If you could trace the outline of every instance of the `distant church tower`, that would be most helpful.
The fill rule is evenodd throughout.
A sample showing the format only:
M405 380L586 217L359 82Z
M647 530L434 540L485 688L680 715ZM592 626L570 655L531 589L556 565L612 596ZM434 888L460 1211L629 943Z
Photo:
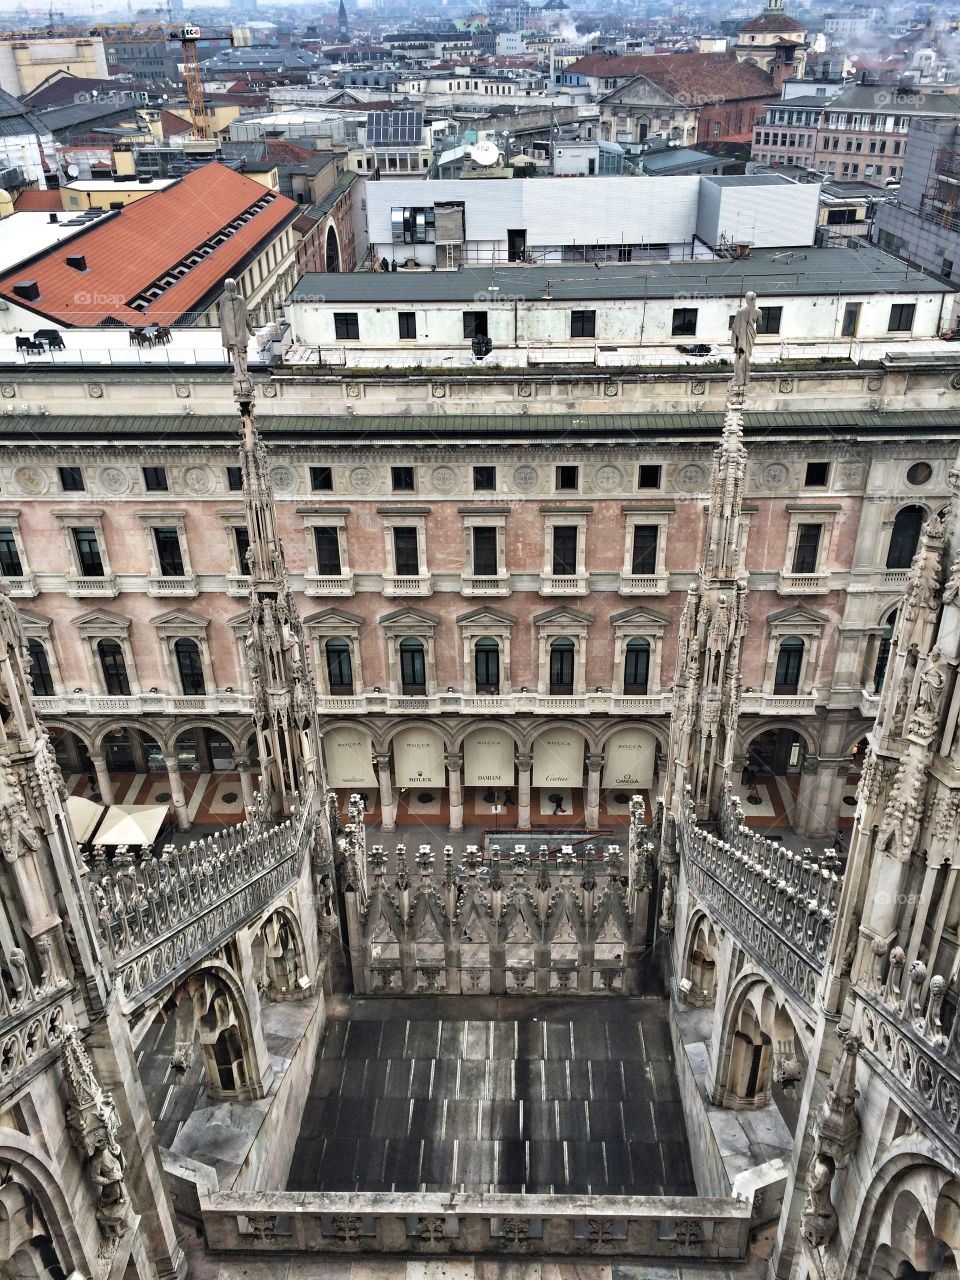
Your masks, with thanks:
M340 0L338 15L338 38L341 43L349 43L350 39L349 25L347 13L344 0Z

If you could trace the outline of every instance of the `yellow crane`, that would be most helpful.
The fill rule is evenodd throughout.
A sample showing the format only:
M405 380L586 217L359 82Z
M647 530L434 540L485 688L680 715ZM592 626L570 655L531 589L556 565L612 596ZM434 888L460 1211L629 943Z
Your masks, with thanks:
M186 25L179 29L172 37L182 45L184 60L184 78L194 136L198 139L209 139L210 131L206 116L201 70L197 50L197 42L201 37L200 27Z

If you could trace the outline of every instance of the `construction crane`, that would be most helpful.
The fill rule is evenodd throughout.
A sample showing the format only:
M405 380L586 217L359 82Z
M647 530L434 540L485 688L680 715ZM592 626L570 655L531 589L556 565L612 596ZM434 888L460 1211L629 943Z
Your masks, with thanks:
M202 78L197 50L197 42L201 37L200 27L187 25L181 28L172 37L181 44L183 51L184 78L194 136L198 139L207 140L210 135L209 126L206 118Z

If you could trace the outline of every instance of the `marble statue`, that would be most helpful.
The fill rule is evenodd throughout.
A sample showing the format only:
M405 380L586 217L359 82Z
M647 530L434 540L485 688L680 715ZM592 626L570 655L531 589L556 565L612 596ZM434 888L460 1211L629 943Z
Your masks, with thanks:
M220 327L222 342L232 361L234 368L234 392L238 399L253 394L247 367L247 350L248 338L252 332L246 301L239 292L236 281L228 277L224 282L223 292L220 302Z
M745 296L744 304L739 308L734 317L731 329L731 345L734 351L734 363L733 388L742 390L748 385L750 374L750 362L754 348L758 324L763 314L756 304L756 294L750 290Z

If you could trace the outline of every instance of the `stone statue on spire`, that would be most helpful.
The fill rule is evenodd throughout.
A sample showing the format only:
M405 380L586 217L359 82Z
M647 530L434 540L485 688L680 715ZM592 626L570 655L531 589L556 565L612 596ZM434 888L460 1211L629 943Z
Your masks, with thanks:
M762 313L756 304L756 292L748 291L745 296L745 301L735 314L731 328L730 342L734 352L734 372L730 390L741 395L750 381L750 363L755 343L758 325L762 318Z
M223 292L220 302L220 327L222 343L230 358L234 369L234 396L239 401L252 399L253 390L247 367L247 350L248 340L252 332L246 301L239 292L236 281L228 277L224 282Z

